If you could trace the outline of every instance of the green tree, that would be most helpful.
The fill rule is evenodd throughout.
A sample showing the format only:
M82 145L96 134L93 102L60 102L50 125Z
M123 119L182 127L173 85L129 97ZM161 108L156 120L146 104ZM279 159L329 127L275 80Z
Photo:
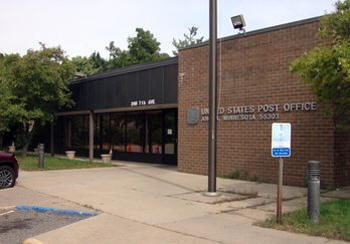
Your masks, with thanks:
M109 70L120 67L124 67L129 65L132 63L129 51L127 50L122 50L119 48L115 46L114 41L111 41L107 47L106 48L106 49L109 53L109 58L107 66L108 71Z
M71 93L67 85L69 79L73 77L74 68L65 55L60 47L54 48L48 48L41 44L41 49L36 51L34 50L28 50L26 54L22 57L18 55L5 55L0 67L0 78L2 86L1 92L6 95L7 99L3 101L3 112L8 115L12 123L18 123L20 127L20 132L16 137L21 139L23 154L25 155L32 138L35 129L38 125L53 122L55 118L55 113L61 108L73 105L70 95Z
M101 56L99 52L94 52L90 55L89 59L90 59L94 69L100 70L97 72L101 72L106 70L107 66L107 61L102 57Z
M204 36L198 38L197 36L198 34L198 28L194 26L190 27L192 28L188 28L189 33L188 34L184 33L184 39L180 39L176 40L174 37L172 43L175 48L177 49L173 51L173 53L176 57L178 54L179 49L180 49L191 46L197 44L203 43L204 39Z
M99 53L95 52L88 57L84 57L78 56L71 59L76 71L82 73L86 75L91 75L116 68L124 67L135 64L139 64L149 62L156 61L164 59L169 58L168 54L160 52L160 44L150 31L146 31L141 28L136 28L136 36L128 38L128 49L124 50L121 49L115 45L114 41L111 41L105 48L109 54L109 59L107 60L101 57Z
M72 58L71 61L75 68L75 72L77 73L81 73L87 76L96 74L107 70L108 68L108 61L103 58L99 53L100 52L94 52L88 57L77 56Z
M9 132L11 124L16 121L16 118L22 114L24 109L23 104L16 104L15 101L17 100L16 98L12 93L8 83L4 81L0 78L0 132L0 150L3 146L3 139L4 133ZM2 63L0 59L0 67L2 67Z
M136 28L137 35L134 37L128 37L128 45L131 64L137 64L161 60L169 57L169 55L164 53L160 53L160 44L150 31L146 31L141 28Z
M74 66L76 73L80 73L80 75L84 75L87 76L95 74L99 72L99 69L96 69L93 65L91 61L88 57L78 56L71 58L71 61Z
M8 55L1 54L0 57L0 116L0 150L2 147L3 141L3 137L4 133L9 132L11 124L16 123L16 117L23 115L23 103L16 103L18 100L12 92L10 84L2 75L4 71L4 67L12 67L20 60L20 56L16 54ZM14 70L14 72L19 72L18 70Z
M108 46L107 45L105 49L109 52L109 55L110 59L115 59L119 57L122 51L120 48L115 46L114 41L111 41Z
M324 105L326 115L332 118L336 127L344 129L350 129L350 27L350 0L343 1L345 2L338 1L336 4L336 10L334 13L324 16L321 21L321 26L318 33L321 40L320 44L312 50L306 53L293 62L291 66L291 70L298 73L303 81L310 84L320 103Z
M128 50L122 50L116 46L112 40L106 48L109 53L109 58L107 66L107 71L115 68L123 67L135 64L148 63L146 62L158 61L164 59L169 58L168 54L160 52L160 44L151 32L145 30L141 28L136 28L136 36L128 38Z

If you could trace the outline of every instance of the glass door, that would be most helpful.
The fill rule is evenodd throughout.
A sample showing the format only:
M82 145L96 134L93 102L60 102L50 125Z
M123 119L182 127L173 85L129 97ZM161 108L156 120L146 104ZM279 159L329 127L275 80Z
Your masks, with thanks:
M155 111L151 112L147 112L146 117L146 142L145 153L153 154L157 155L161 155L163 151L162 148L162 115L161 111Z
M176 164L177 162L177 111L175 110L167 110L163 111L163 163L168 164Z

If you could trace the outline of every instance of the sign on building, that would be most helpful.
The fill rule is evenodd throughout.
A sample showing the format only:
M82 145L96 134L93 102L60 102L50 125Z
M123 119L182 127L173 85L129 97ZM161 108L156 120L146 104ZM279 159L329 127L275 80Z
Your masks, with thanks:
M272 126L272 136L271 151L272 157L290 157L291 155L291 124L289 123L273 123Z
M187 110L187 124L192 125L193 125L197 124L200 118L200 113L199 108L192 107Z

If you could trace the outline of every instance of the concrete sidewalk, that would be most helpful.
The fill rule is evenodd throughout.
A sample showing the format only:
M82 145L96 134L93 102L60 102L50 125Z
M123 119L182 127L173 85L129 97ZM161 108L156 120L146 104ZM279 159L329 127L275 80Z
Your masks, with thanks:
M263 243L276 244L285 244L306 243L304 244L325 243L330 244L343 243L338 241L330 241L323 238L311 237L273 230L256 227L250 225L250 221L245 218L238 215L221 214L210 216L204 216L170 224L155 226L140 223L129 220L108 214L103 214L96 217L84 220L80 222L34 237L44 243L61 244L93 244L97 243L110 244L149 244L160 243L199 244L231 243L238 244L259 244Z
M38 192L48 194L99 210L104 214L38 236L34 238L48 244L61 244L130 243L134 244L175 243L264 243L343 243L325 239L260 228L252 225L256 221L264 219L273 215L276 195L276 186L271 184L264 184L224 179L218 179L218 190L224 193L218 198L204 197L202 193L206 190L207 182L207 177L203 176L181 173L171 168L156 165L134 164L128 164L122 167L79 170L52 171L42 172L22 172L19 180L19 184ZM284 211L289 211L306 205L306 189L294 187L284 187Z

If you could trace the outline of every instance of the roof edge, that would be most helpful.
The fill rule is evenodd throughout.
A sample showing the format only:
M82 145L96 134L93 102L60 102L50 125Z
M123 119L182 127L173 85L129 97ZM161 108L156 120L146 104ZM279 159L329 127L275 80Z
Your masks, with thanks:
M321 15L323 16L319 16L300 20L286 23L273 26L255 30L244 33L241 33L229 36L223 37L218 39L218 42L222 42L231 40L239 38L246 37L259 34L273 31L296 26L305 24L318 21L325 15ZM208 45L210 41L207 41L202 43L193 45L188 47L182 48L179 51L195 48Z
M134 72L150 69L166 66L179 63L178 62L178 57L176 56L177 57L172 57L167 59L146 63L133 65L115 69L110 71L104 72L90 76L73 80L68 85L72 85L100 79L109 78L115 76L129 73Z

